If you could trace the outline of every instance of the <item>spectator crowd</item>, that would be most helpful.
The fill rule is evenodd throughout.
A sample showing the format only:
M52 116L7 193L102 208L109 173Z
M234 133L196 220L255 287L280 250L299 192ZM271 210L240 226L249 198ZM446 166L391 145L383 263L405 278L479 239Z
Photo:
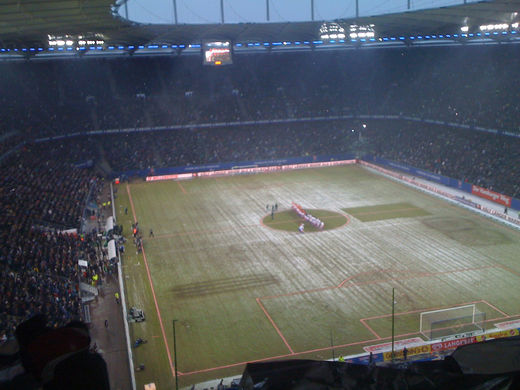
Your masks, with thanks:
M89 58L1 64L0 83L1 97L0 134L18 132L32 138L96 130L163 126L253 120L277 119L348 114L369 115L378 114L401 115L467 124L520 133L520 111L517 92L520 88L520 49L515 45L468 45L470 46L396 49L317 51L262 54L237 54L229 67L203 67L199 56Z
M51 326L61 326L80 316L81 302L79 291L79 281L88 281L87 275L80 275L78 264L80 258L89 261L89 272L101 273L103 264L93 253L99 244L96 235L80 235L79 230L85 202L95 178L90 169L75 168L74 164L85 157L87 141L83 140L80 145L70 141L50 146L28 144L2 161L2 174L0 189L0 206L3 212L0 216L0 273L2 280L0 287L0 338L5 339L13 336L15 327L24 320L38 313L46 314ZM76 234L66 232L74 229Z
M473 130L446 128L447 126L404 121L377 121L370 124L365 131L365 136L373 154L386 159L405 163L412 166L474 184L507 195L520 198L520 153L520 138L510 137L504 135L479 132Z

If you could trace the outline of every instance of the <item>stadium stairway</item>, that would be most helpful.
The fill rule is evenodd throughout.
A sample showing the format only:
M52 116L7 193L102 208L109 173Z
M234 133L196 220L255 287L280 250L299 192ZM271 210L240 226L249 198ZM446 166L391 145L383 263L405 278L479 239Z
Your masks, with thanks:
M88 303L94 300L98 297L99 293L99 292L97 288L86 283L80 282L80 287L82 299L83 304L84 303Z

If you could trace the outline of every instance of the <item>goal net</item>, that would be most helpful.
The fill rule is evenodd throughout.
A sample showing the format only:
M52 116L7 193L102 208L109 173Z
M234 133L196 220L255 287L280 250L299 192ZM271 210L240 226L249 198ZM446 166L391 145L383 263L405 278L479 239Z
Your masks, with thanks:
M486 317L485 313L479 310L474 303L470 305L460 306L451 308L429 311L420 313L420 333L430 340L446 337L452 335L481 330L482 332Z

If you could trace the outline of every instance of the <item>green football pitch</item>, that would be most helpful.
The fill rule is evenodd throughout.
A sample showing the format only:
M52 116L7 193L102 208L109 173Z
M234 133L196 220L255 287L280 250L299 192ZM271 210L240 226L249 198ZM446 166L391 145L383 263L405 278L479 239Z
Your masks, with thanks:
M137 388L154 381L158 389L172 389L175 383L173 325L175 319L177 365L180 388L206 380L241 375L246 362L290 358L324 359L363 352L363 347L388 342L391 337L392 289L395 289L395 334L397 339L419 337L419 312L475 303L486 315L486 326L520 317L518 298L520 291L520 232L434 197L373 173L358 165L243 176L201 178L188 181L136 182L117 185L116 210L119 224L123 225L129 241L122 262L127 305L144 308L147 318L145 322L130 324L131 338L147 338L148 343L133 350L135 364L146 364L146 370L136 373ZM307 226L304 234L298 232L299 219L290 208L293 201L325 222L322 232ZM133 220L138 220L144 239L144 253L136 254L130 231ZM279 207L271 218L271 207L275 203ZM155 237L148 237L151 228Z

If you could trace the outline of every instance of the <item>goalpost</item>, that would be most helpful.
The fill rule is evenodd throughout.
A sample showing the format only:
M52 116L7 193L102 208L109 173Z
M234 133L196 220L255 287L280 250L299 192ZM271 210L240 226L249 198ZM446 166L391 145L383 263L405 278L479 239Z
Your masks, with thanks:
M484 324L486 317L485 313L479 310L475 304L467 305L430 311L420 313L420 333L430 340L445 337L452 335L474 331L484 331Z

